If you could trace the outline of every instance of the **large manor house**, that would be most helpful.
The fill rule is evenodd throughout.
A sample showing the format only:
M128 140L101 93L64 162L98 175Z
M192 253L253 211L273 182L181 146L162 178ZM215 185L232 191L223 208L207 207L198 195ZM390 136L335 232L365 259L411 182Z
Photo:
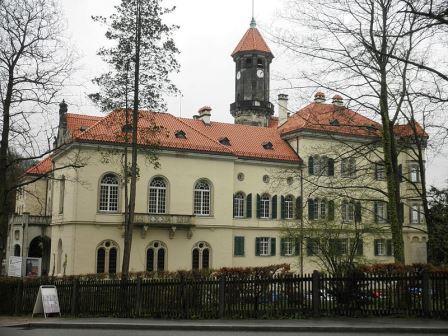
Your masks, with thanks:
M368 230L362 236L357 248L357 256L368 263L393 262L386 198L382 191L386 190L385 173L381 158L380 124L346 107L342 96L318 91L310 103L297 111L288 106L288 95L278 94L275 106L270 101L270 69L274 56L253 21L232 54L235 65L235 100L229 107L235 123L221 123L213 120L213 114L228 111L214 111L208 106L202 107L192 119L177 117L169 113L139 112L139 170L130 272L167 271L229 267L248 267L287 263L294 269L309 272L320 267L315 241L308 236L309 228L328 230L328 221L348 232L355 226L381 227L382 231ZM117 109L102 117L71 113L64 101L60 104L59 127L54 153L29 169L22 178L34 181L17 192L16 213L9 222L8 256L42 257L42 274L62 274L120 273L124 244L124 220L125 198L122 161L124 150L124 110ZM402 215L406 263L426 262L426 234L420 203L412 187L419 179L419 170L410 150L402 150L398 158L403 177L401 192L404 211ZM410 124L396 127L397 140L409 137ZM157 166L150 162L149 146L158 157ZM346 250L350 242L340 238L340 247ZM150 131L156 124L162 131Z

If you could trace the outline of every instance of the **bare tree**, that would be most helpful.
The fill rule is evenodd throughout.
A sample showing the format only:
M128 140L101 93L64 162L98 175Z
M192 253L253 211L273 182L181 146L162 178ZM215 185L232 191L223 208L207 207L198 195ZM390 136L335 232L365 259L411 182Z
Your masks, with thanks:
M380 120L381 144L386 175L387 191L391 229L393 239L395 260L404 263L404 246L400 216L400 173L397 158L400 151L395 127L403 113L409 84L418 69L410 63L430 56L421 51L431 45L432 33L420 28L421 23L409 11L407 3L388 0L374 0L350 1L343 0L327 1L316 1L291 1L285 19L290 23L296 24L302 36L308 32L308 38L300 38L301 35L285 33L276 37L279 43L297 57L308 57L312 62L314 68L303 71L301 78L305 80L305 84L315 88L322 87L342 94L349 98L348 106L355 110L361 110Z
M1 0L0 5L0 91L2 119L0 125L1 129L0 152L0 240L5 247L7 231L8 211L8 196L17 186L8 186L8 176L18 163L25 160L41 158L44 154L36 140L36 135L31 126L36 117L42 115L44 109L54 101L64 82L71 70L73 58L71 54L66 52L65 45L62 36L63 28L60 10L52 0ZM21 156L11 156L13 149L18 152ZM3 259L4 251L1 247L0 260Z

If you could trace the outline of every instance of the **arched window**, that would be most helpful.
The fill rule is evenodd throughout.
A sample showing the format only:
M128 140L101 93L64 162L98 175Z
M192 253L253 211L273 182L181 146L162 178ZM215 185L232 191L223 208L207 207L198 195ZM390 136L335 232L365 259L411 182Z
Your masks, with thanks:
M194 215L210 215L211 192L211 188L208 182L204 180L201 180L196 183L194 190Z
M193 248L192 253L192 268L197 270L204 269L208 269L210 266L210 246L205 242L197 242Z
M270 198L269 194L264 194L261 196L260 203L260 218L269 218L270 214Z
M149 246L147 250L147 254L146 269L149 272L155 271L157 272L161 272L165 271L166 267L166 246L163 242L157 241L153 241Z
M285 214L285 219L292 219L294 215L294 200L292 195L287 195L285 198L284 208Z
M14 247L14 256L20 256L21 254L21 249L20 245L16 244Z
M234 195L234 200L233 204L234 204L233 210L233 214L234 218L240 218L244 217L244 206L245 198L243 193L241 192L239 192Z
M162 214L166 213L166 195L167 185L164 179L160 177L156 177L151 181L149 191L149 213Z
M100 191L99 210L106 212L117 212L118 210L119 181L118 177L113 174L105 174L101 180L100 187Z
M116 273L118 266L118 244L111 240L106 240L102 242L97 246L96 255L96 273Z

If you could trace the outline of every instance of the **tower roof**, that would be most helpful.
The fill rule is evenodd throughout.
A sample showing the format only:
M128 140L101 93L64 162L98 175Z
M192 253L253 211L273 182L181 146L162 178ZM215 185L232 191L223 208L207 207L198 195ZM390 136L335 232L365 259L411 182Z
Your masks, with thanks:
M255 51L259 51L272 54L270 49L259 31L255 26L256 25L251 24L251 26L245 34L233 52L232 57L236 54L240 52Z

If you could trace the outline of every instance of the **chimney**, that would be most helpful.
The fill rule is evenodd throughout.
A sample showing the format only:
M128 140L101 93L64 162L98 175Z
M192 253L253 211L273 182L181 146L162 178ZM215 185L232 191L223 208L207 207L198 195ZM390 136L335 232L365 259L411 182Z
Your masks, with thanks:
M205 123L203 124L210 125L211 123L211 114L212 108L208 106L204 106L198 110L198 114L199 114L197 117L198 120L201 120Z
M338 95L334 95L332 99L332 103L337 106L342 106L344 105L342 96Z
M59 120L58 133L57 138L55 142L57 147L63 144L65 140L67 132L67 118L68 106L65 101L64 99L59 105L60 109L59 110Z
M286 122L288 118L289 114L288 111L288 95L284 94L279 94L278 97L278 107L279 119L278 126L280 126Z
M325 94L322 92L318 91L315 95L314 98L314 102L319 104L324 103L326 99L325 98Z

